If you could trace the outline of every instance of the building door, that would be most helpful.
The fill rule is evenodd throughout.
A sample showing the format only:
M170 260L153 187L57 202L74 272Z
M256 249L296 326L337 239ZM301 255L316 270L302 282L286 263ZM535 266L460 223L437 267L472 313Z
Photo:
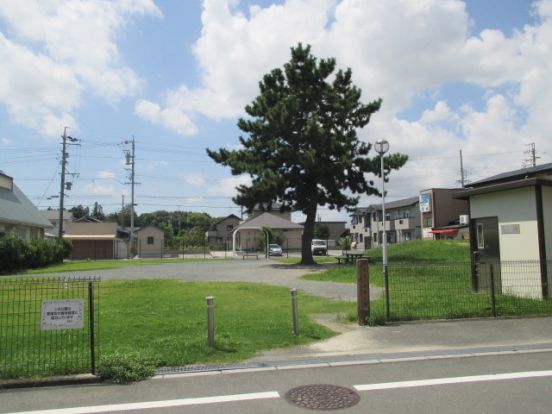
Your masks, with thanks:
M489 265L493 264L493 272L496 292L501 292L500 255L499 234L498 225L498 217L486 217L484 218L477 218L473 219L473 227L475 238L475 244L474 259L476 266L476 272L478 280L477 284L479 288L486 289L490 287L490 282Z

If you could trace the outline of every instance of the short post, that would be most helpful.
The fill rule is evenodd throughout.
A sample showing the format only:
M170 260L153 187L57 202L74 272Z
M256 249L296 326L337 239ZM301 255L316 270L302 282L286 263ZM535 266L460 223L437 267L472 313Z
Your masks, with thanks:
M95 343L95 331L94 308L94 291L93 282L88 282L88 289L89 311L89 331L90 339L89 337L90 351L91 369L91 373L95 375L96 371Z
M208 343L209 347L214 348L215 346L215 313L214 296L206 296L207 304L208 327Z
M297 293L297 289L296 288L292 288L290 289L291 295L292 306L293 320L293 332L294 336L299 336L300 333L299 330L298 305Z
M495 289L494 272L493 263L489 264L490 290L491 308L492 314L495 319L497 315L496 310L496 302Z
M369 276L369 270L368 259L358 259L356 264L357 280L357 318L358 324L362 326L366 325L370 317L370 299Z

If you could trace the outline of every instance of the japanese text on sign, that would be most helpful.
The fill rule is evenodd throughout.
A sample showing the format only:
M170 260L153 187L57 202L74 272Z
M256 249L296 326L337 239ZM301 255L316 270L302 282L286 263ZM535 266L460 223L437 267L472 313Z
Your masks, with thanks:
M66 329L78 329L83 328L83 317L84 301L81 299L75 299L71 300L44 300L42 303L41 330Z

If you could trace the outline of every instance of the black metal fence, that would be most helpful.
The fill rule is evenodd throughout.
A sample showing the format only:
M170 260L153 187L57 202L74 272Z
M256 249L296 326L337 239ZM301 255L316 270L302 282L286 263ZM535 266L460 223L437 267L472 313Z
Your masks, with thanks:
M379 303L374 303L372 317L393 320L434 319L477 317L552 315L552 305L551 292L547 290L547 275L542 276L542 269L547 270L537 261L479 263L474 267L470 262L426 263L389 263L388 268L389 291ZM371 276L379 277L376 273L382 267L372 266ZM552 262L549 262L547 268L552 270ZM385 297L389 297L389 302L385 304Z
M99 347L98 325L99 321L99 278L11 278L0 280L0 378L11 378L52 375L62 375L95 372L95 362Z

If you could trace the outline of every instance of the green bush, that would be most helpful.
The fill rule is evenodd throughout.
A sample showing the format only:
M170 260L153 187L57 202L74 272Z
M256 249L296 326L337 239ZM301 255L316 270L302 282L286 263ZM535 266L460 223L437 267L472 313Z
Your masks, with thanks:
M103 380L109 380L114 382L123 384L138 381L153 376L155 372L155 362L148 360L138 353L133 352L127 353L116 353L101 357L97 369L97 375Z
M49 240L35 239L27 242L12 234L7 234L0 237L0 273L5 273L21 269L43 267L51 264L62 263L64 258L69 256L72 248L71 243L65 240Z

